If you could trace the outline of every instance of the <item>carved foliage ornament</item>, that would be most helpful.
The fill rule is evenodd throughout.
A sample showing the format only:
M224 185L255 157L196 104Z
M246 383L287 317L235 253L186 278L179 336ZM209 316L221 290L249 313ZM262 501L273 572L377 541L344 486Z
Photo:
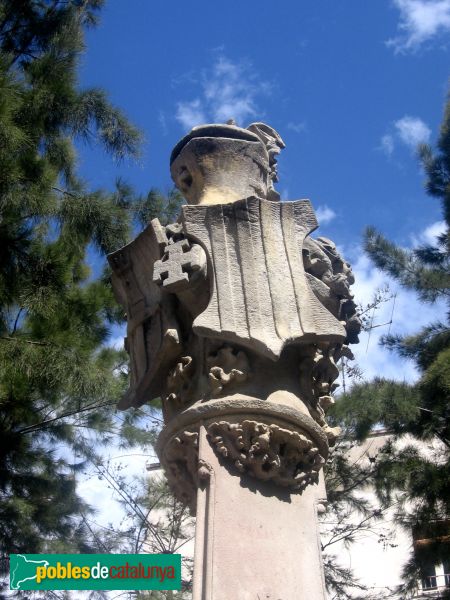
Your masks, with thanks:
M261 480L269 480L279 485L295 491L301 491L310 483L317 482L319 471L325 461L312 439L304 433L285 429L275 424L270 425L249 420L245 420L240 423L230 423L226 421L220 421L209 425L207 431L209 440L218 454L232 463L240 472L249 474Z
M223 388L234 382L243 382L248 379L250 372L249 362L246 353L242 351L235 352L231 345L225 345L216 352L209 355L206 362L209 369L209 382L212 396L218 396L223 390Z
M190 507L192 513L195 514L195 507L198 477L198 431L182 431L173 436L165 446L163 454L161 458L169 484L176 497L182 502L186 504Z
M300 492L311 483L317 483L319 472L325 461L314 442L306 432L292 431L274 424L266 424L251 420L244 420L239 423L231 423L227 421L219 421L207 425L207 436L216 453L239 471L263 481L270 481L293 492ZM165 446L162 461L166 471L168 481L176 497L190 507L192 513L195 512L196 493L204 468L198 456L198 431L184 430L172 436Z

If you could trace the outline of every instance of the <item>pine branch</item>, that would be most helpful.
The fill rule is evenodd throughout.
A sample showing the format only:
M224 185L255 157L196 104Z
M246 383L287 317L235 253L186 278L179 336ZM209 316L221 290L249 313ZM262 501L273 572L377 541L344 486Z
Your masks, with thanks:
M73 198L79 199L80 197L80 195L78 195L73 192L63 189L59 188L55 186L52 186L52 190L56 191L61 194L69 196Z
M56 422L71 416L82 414L88 412L94 411L107 406L115 406L115 401L109 401L100 404L96 403L83 408L79 408L69 411L51 419L44 421L39 422L25 428L16 431L16 433L21 434L32 433L38 430L43 429Z
M7 341L19 342L33 345L38 346L55 346L55 345L49 342L24 339L19 337L4 336L0 336L0 339Z

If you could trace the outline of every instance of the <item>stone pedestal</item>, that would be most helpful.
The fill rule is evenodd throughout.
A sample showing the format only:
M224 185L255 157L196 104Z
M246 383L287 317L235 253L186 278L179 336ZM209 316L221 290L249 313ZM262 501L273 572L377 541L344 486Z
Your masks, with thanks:
M318 491L316 486L309 486L300 494L291 494L275 484L259 481L248 475L237 477L220 461L207 438L205 426L201 426L199 438L200 482L197 498L197 514L193 600L325 600L325 592L317 518Z

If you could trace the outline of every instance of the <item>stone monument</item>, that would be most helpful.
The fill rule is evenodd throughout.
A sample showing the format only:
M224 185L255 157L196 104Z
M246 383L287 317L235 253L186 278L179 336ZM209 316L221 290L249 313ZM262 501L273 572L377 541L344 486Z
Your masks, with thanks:
M338 432L327 425L325 411L333 401L338 358L352 356L347 344L358 342L359 323L350 289L353 279L351 268L329 239L309 237L319 224L309 200L281 201L273 185L277 180L277 155L285 145L277 132L264 123L252 123L246 130L229 123L196 127L175 146L171 158L171 176L187 201L176 223L164 226L156 219L130 244L110 255L114 289L127 314L127 336L125 343L131 361L131 385L119 408L137 407L159 396L162 400L164 425L156 448L174 494L197 514L193 600L323 600L325 595L317 519L318 506L324 501L323 483L319 484L319 474Z

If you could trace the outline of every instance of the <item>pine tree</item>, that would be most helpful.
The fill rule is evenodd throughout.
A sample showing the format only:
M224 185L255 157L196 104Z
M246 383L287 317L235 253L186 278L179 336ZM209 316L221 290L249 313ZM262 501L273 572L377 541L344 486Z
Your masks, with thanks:
M125 353L105 347L111 323L124 319L113 298L107 268L99 279L92 279L88 257L93 248L102 257L131 239L134 225L145 223L151 211L164 209L168 220L181 200L174 192L167 200L152 190L146 198L136 198L129 187L119 180L113 193L88 190L76 172L76 155L73 139L99 144L116 159L139 154L140 135L119 110L110 105L102 89L78 89L77 64L84 49L83 32L96 23L102 0L0 0L0 453L0 556L15 552L93 550L92 539L81 515L89 511L76 493L75 474L87 458L95 458L96 443L106 443L119 431L124 444L136 440L138 412L116 419L113 409L126 386L126 360Z
M350 460L350 450L355 444L342 432L341 438L333 449L324 469L327 495L327 510L320 516L321 528L321 543L324 564L325 582L330 600L346 600L379 599L379 595L373 595L365 584L359 581L352 569L341 566L339 553L335 548L342 546L349 549L357 539L368 534L377 535L379 543L386 543L384 530L376 526L383 515L378 505L368 500L363 493L373 481L374 470L371 462Z
M182 553L182 584L180 593L171 590L121 594L128 600L189 600L192 596L192 581L193 559L185 554L185 544L193 542L194 530L194 519L190 515L188 507L173 496L164 475L153 470L145 479L129 475L125 462L113 460L96 465L96 472L109 487L123 507L124 519L119 523L114 523L109 526L110 532L109 541L102 535L101 552L167 554ZM146 434L152 443L156 442L156 431ZM160 471L160 463L152 463L156 470Z
M403 594L415 588L417 580L425 576L430 565L441 563L448 564L450 508L450 409L450 311L445 318L432 323L413 336L385 336L382 341L386 348L414 361L420 373L418 383L401 383L380 378L368 383L358 383L335 404L334 418L349 427L357 439L363 440L375 425L381 424L394 434L392 440L378 457L374 477L374 483L379 499L387 506L395 498L398 502L396 520L414 535L428 539L428 543L416 545L416 549L404 570L405 584ZM419 155L426 174L426 191L441 201L445 230L438 238L435 246L429 245L410 250L398 247L372 228L367 229L364 248L376 266L399 282L402 287L414 291L423 302L435 303L439 300L445 302L450 309L450 98L447 103L436 150L424 144L419 147ZM434 451L424 454L415 440L433 442ZM396 442L407 433L413 441L400 451Z

